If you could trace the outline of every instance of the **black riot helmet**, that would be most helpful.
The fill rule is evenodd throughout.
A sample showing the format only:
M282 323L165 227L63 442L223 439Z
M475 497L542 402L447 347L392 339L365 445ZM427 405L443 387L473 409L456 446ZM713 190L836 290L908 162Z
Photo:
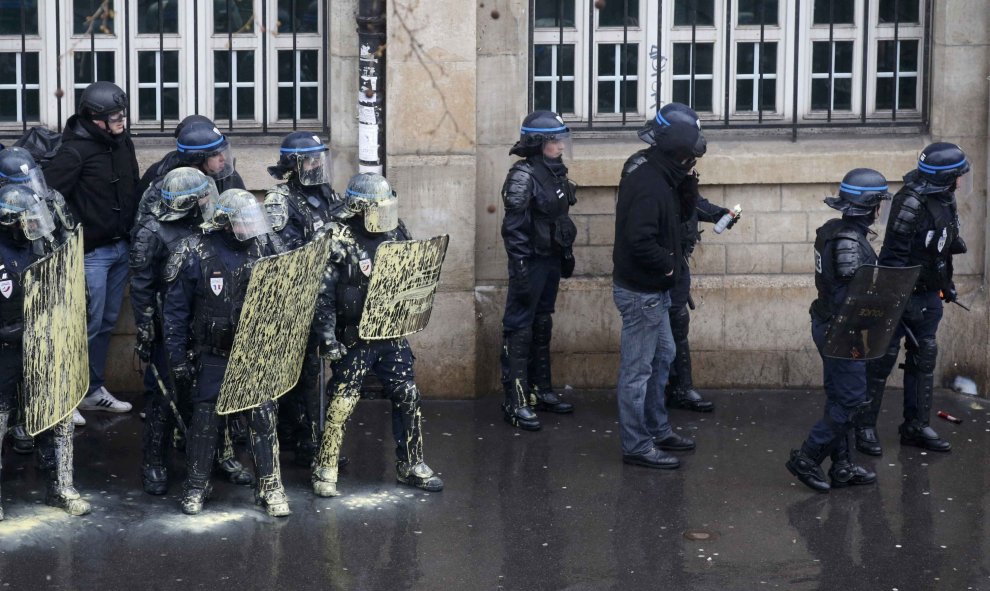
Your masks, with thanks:
M647 122L638 134L640 139L673 158L684 170L690 170L707 151L707 143L701 128L701 122L696 112L686 105L679 103L669 103L658 110L654 119Z
M174 137L178 138L183 128L188 125L193 124L206 124L211 127L215 127L214 122L206 116L195 114L193 114L186 117L179 122L174 131Z
M824 202L830 207L842 212L844 216L869 216L876 213L878 207L891 199L886 178L882 174L875 170L867 168L857 168L848 172L842 179L837 196L826 198Z
M944 142L937 142L926 147L919 156L917 168L917 178L925 182L931 190L925 192L936 192L951 191L955 189L956 179L970 172L971 167L964 152L955 144Z
M275 166L268 168L269 174L275 178L284 180L295 178L300 185L311 186L332 183L332 164L329 147L324 143L320 137L310 132L298 131L288 134L284 139L280 148L280 157Z
M562 142L560 153L564 156L569 158L571 142L570 130L559 115L551 111L534 111L525 117L520 128L520 138L514 146L510 149L510 153L522 157L527 157L544 153L544 146L549 143Z
M128 102L126 93L114 83L106 81L97 81L86 87L82 93L79 102L77 111L82 117L105 120L107 116L120 111L126 111Z
M176 150L180 158L185 164L199 168L206 174L219 181L233 174L234 170L233 158L227 139L212 122L207 120L193 120L180 127L176 142Z
M25 184L29 186L39 195L44 196L48 195L48 187L42 171L29 151L17 146L0 150L0 187L10 184Z

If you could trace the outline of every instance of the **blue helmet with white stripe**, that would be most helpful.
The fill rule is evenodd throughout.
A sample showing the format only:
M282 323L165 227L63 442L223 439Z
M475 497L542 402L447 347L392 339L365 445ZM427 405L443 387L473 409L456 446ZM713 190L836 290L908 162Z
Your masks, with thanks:
M179 129L176 139L176 152L184 164L197 167L203 172L216 180L220 180L229 176L234 173L234 162L228 140L210 120L186 118L191 120L186 121Z
M203 215L204 219L212 218L213 209L218 199L218 195L216 185L213 179L204 174L198 169L190 167L178 167L167 173L159 184L155 188L160 192L160 199L151 207L152 214L160 221L166 222L178 220L197 212Z
M837 196L825 198L825 202L828 206L840 211L846 216L866 216L874 214L879 206L886 200L891 199L886 178L882 174L875 170L867 168L856 168L847 173L840 184Z
M280 156L276 165L268 168L269 174L278 180L293 180L304 186L311 186L332 183L332 161L329 148L320 137L311 132L297 131L289 134L284 138L280 148Z
M542 153L544 145L551 142L562 142L569 146L570 140L570 130L559 115L551 111L534 111L525 117L520 128L520 140L510 149L510 154L526 157Z
M955 144L944 142L937 142L926 147L919 156L917 168L917 174L918 178L925 181L931 189L942 191L954 189L956 179L964 175L970 171L971 166L964 152Z

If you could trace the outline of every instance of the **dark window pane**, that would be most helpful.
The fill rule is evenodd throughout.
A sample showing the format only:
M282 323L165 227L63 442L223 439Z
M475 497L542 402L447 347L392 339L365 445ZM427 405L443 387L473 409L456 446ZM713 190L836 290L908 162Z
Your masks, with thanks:
M283 82L290 82L293 80L293 76L295 69L292 51L279 51L277 56L278 72L278 81Z
M695 45L694 73L698 75L707 75L713 73L714 44L708 43L699 43Z
M561 76L574 76L575 68L575 49L574 45L565 45L558 47L559 58L558 59L558 74Z
M534 45L534 76L548 76L552 75L553 56L553 46L549 45Z
M163 100L162 112L165 119L178 119L179 109L179 88L166 88L162 90Z
M631 27L635 27L639 25L639 0L609 0L603 7L598 10L600 27L622 27L623 25Z
M317 88L300 88L301 105L300 103L300 118L307 119L317 119L319 116L319 92Z
M215 119L230 119L230 99L231 95L228 88L216 88L214 94L214 109Z
M575 89L574 82L559 82L557 88L557 98L556 113L574 113L575 109L574 105L575 101Z
M605 76L615 75L617 70L615 50L616 44L600 44L598 47L598 75Z
M77 35L101 34L110 35L114 33L113 29L114 1L110 0L103 7L103 0L73 0L73 33Z
M812 79L812 110L827 110L829 107L829 81L826 79Z
M253 0L213 0L214 10L214 33L252 33L255 25L253 9Z
M759 99L763 111L776 111L776 80L772 79L764 79L761 86L762 90L762 94Z
M153 82L157 82L157 52L151 51L138 52L138 81L142 83Z
M775 73L777 72L777 42L771 43L764 43L762 48L761 61L762 72L766 74Z
M143 34L178 33L179 5L179 0L137 0L138 33Z
M22 82L25 84L39 84L39 54L36 52L29 52L22 55Z
M616 99L615 94L615 87L614 82L610 81L598 82L598 94L597 111L600 113L611 113L615 112Z
M835 44L835 63L834 68L835 72L850 73L853 69L853 41L841 42L837 41Z
M917 109L917 78L911 77L907 77L899 79L899 89L898 93L899 99L899 108L913 110Z
M673 80L672 97L672 101L686 104L690 103L690 80Z
M95 82L97 79L102 80L112 80L115 78L114 67L115 53L111 51L100 51L95 53L96 69L96 73L93 72L93 66L94 54L90 52L73 52L74 76L75 84Z
M812 69L812 73L826 73L830 72L831 56L830 46L829 42L813 42Z
M876 110L891 110L894 106L894 79L889 77L884 78L878 78L876 82Z
M15 90L0 90L0 121L7 122L18 122L17 111L17 94Z
M814 24L819 25L826 25L830 23L837 24L850 24L854 23L854 12L855 0L814 0Z
M177 83L179 80L179 51L165 51L163 58L163 81Z
M879 23L919 23L919 0L880 0L879 13Z
M893 72L895 67L896 55L896 45L894 41L878 40L877 53L877 72Z
M849 78L834 79L835 94L833 106L833 110L851 110L852 106L852 82Z
M315 0L278 0L278 32L283 33L315 33L319 31L319 2Z
M237 88L237 98L238 102L237 109L237 119L250 120L254 118L254 92L253 88Z
M534 109L539 110L552 110L551 98L552 86L550 82L534 82L533 92L534 94Z
M0 35L18 35L22 33L35 36L38 32L38 7L37 0L9 0L1 4L0 15Z
M237 58L236 60L237 82L249 82L254 80L254 51L236 51Z
M231 52L225 51L216 51L214 54L214 77L217 82L230 82L230 68Z
M24 103L23 108L26 121L40 121L40 94L38 90L26 90L23 94Z
M919 41L900 41L900 71L905 72L917 72L918 68L918 53Z
M17 66L18 54L10 52L2 52L0 55L0 80L9 81L17 81Z
M575 0L536 0L535 5L535 26L538 28L555 28L561 26L561 19L564 27L575 27Z
M778 21L778 12L779 14L778 0L739 0L738 9L738 25L757 25L761 24L770 25L776 25Z
M691 72L691 45L687 43L675 43L673 46L673 75L689 75Z
M737 80L736 85L736 112L745 112L753 110L753 94L754 82L751 80L747 80Z
M737 47L737 73L744 74L750 74L754 72L755 51L758 44L750 43L740 43Z
M157 104L156 93L156 89L152 88L141 88L138 94L138 115L141 120L151 121L157 119L156 110Z
M695 87L692 107L695 111L702 112L711 112L713 103L713 84L711 80L695 80Z
M299 51L299 71L300 69L299 77L300 81L314 82L318 80L319 62L318 52L314 50Z
M628 44L620 47L622 59L621 68L621 73L628 76L636 76L638 73L638 60L639 54L638 50L639 44Z
M620 103L620 108L622 112L637 112L638 103L636 95L638 86L637 81L627 81L620 84L620 89L621 95L619 99Z
M690 26L693 24L699 26L714 26L714 0L675 0L674 9L674 26Z
M278 89L278 119L289 120L293 119L294 101L294 89L291 87L282 87Z

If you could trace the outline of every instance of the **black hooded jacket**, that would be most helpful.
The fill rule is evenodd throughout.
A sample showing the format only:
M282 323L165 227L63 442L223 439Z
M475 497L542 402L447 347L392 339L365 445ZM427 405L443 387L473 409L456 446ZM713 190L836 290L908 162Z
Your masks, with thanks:
M84 232L84 249L87 253L98 247L129 237L140 195L136 191L139 181L139 172L134 146L128 133L114 136L79 115L74 115L67 121L63 134L62 145L54 157L43 168L48 185L63 194L71 212L82 225Z

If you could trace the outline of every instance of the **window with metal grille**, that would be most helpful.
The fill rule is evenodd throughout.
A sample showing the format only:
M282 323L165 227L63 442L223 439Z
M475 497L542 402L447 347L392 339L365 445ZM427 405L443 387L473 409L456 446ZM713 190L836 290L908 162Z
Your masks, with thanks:
M36 0L5 0L0 15L0 130L17 131L38 123L60 128L75 109L80 93L95 80L111 80L126 90L130 99L129 124L135 132L170 133L176 123L187 115L197 113L213 118L223 130L248 133L301 128L328 132L326 121L329 81L327 76L329 0L61 0L43 3Z
M531 0L531 106L561 113L573 129L615 129L640 125L666 102L683 102L698 111L708 127L749 128L791 128L795 134L800 127L927 125L928 34L933 0L605 0L596 7L594 0Z

